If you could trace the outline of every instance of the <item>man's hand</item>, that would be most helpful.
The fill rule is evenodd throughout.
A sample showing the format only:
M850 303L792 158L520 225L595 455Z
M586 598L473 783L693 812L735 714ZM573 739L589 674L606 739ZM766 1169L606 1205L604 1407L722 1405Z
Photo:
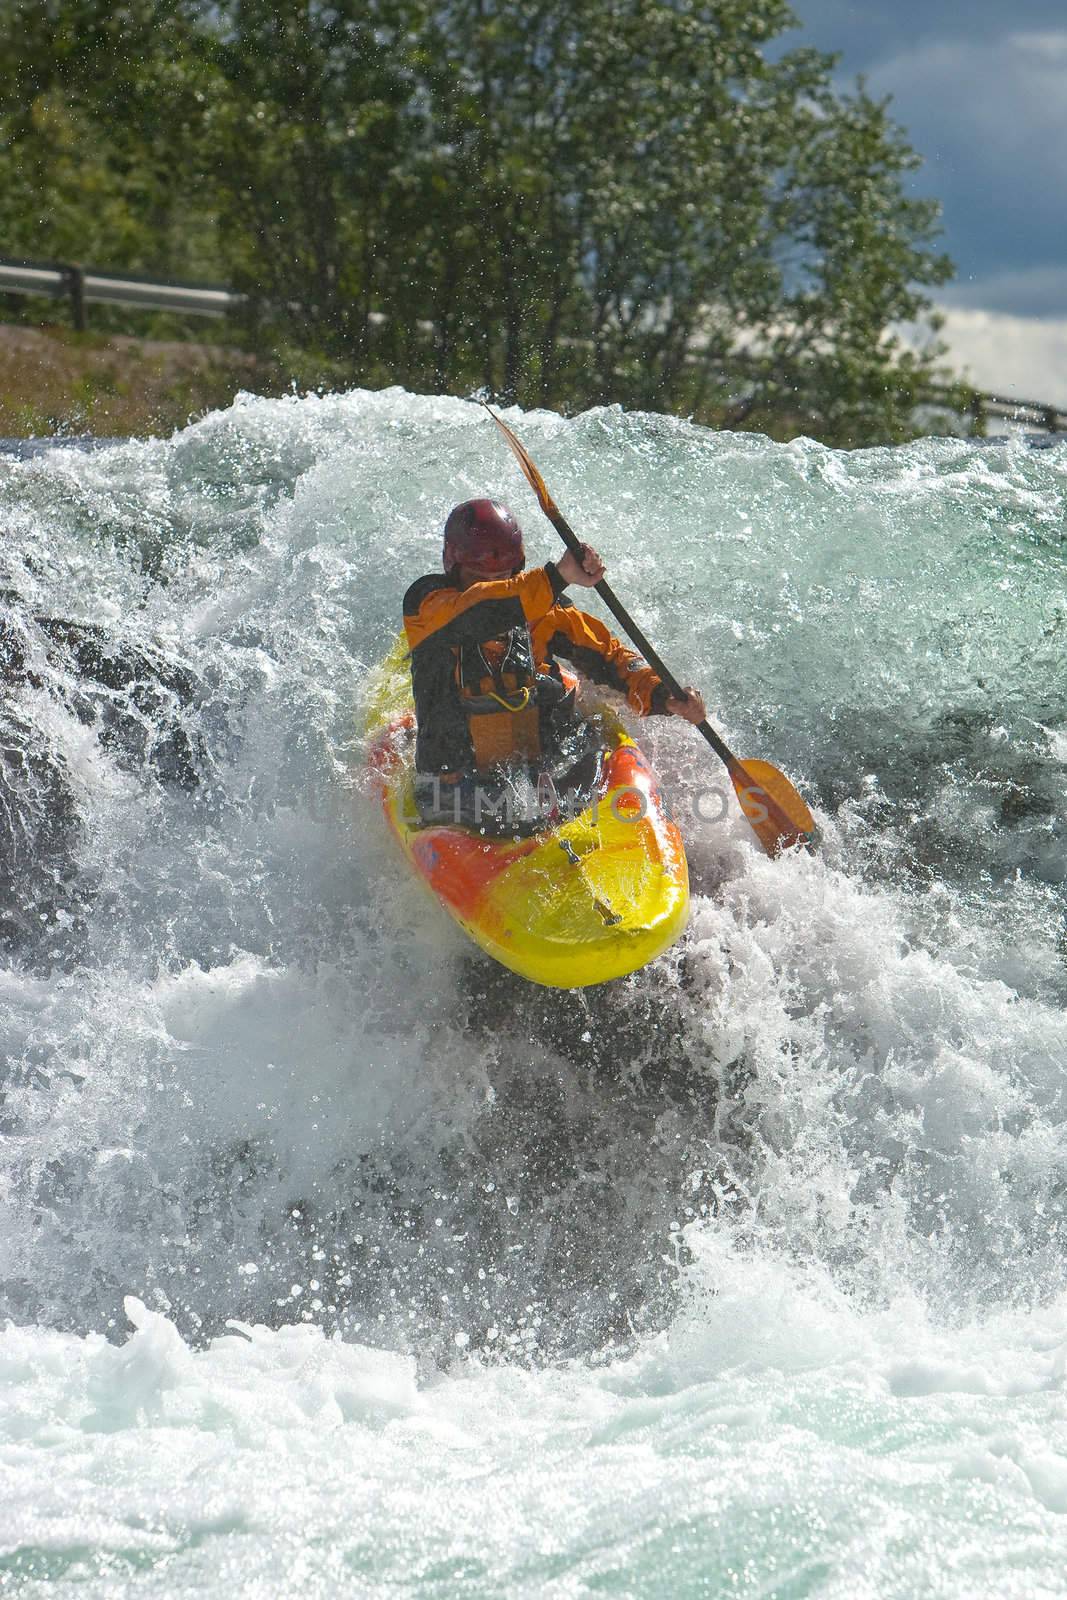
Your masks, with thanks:
M587 544L582 544L582 563L569 551L555 564L564 584L585 587L594 587L605 575L605 567L598 553Z
M704 720L707 714L704 700L699 691L691 686L686 686L684 699L671 698L666 701L667 711L672 715L680 717L693 724L698 724Z

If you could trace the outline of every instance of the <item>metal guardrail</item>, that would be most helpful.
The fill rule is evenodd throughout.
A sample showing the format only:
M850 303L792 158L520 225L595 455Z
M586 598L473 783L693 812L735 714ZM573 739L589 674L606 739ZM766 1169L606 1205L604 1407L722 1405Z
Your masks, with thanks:
M962 407L959 402L959 390L931 387L923 398L921 405L950 410L960 415L973 417L978 423L993 418L1020 423L1048 433L1067 432L1067 411L1048 402L1005 397L988 392L963 389L969 398Z
M1051 433L1067 432L1067 412L1044 402L1008 399L985 393L976 393L974 401L965 414L974 415L978 421L988 416L1031 425L1036 428Z
M220 317L231 314L243 304L246 297L222 286L162 283L140 276L98 272L75 263L52 263L0 260L0 292L39 295L70 300L75 329L85 331L87 324L86 306L92 303Z
M134 309L170 311L186 314L223 317L233 313L246 303L247 297L224 286L167 283L136 275L94 271L76 263L40 262L0 259L0 293L19 293L69 299L75 330L86 331L88 303L119 305ZM1067 410L1039 401L1012 399L972 390L970 403L962 412L979 420L994 418L1027 424L1050 433L1067 432ZM958 410L954 391L931 388L923 403ZM368 320L377 326L387 320L379 313L371 313ZM420 328L432 333L432 323L419 323Z

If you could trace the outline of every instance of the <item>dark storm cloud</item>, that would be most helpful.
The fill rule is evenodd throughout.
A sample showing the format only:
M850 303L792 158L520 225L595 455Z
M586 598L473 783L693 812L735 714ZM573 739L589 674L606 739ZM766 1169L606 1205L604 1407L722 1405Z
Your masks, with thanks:
M968 4L918 0L858 4L851 0L801 0L794 6L803 24L784 43L810 43L840 52L838 78L844 85L862 71L873 94L892 96L894 114L926 162L915 188L940 199L944 208L945 246L958 265L959 281L938 297L950 303L1028 315L1067 316L1067 220L1061 200L1067 178L1067 4L1062 0L971 0Z

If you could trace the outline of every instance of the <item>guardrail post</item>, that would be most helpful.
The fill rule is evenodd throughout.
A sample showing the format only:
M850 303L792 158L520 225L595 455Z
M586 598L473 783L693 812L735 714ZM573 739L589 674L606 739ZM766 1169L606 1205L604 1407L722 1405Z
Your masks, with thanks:
M73 325L75 330L80 333L87 331L87 318L85 292L85 274L83 266L78 263L64 264L63 270L67 283L70 299Z

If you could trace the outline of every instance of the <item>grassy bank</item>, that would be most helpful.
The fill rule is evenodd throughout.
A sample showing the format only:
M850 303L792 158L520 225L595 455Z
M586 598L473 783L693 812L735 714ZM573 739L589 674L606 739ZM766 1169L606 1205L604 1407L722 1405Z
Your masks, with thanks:
M0 324L0 437L35 437L66 433L91 433L103 436L167 435L209 410L228 405L239 389L278 394L289 385L278 368L249 354L218 345L143 339L120 335L78 334L64 328Z

